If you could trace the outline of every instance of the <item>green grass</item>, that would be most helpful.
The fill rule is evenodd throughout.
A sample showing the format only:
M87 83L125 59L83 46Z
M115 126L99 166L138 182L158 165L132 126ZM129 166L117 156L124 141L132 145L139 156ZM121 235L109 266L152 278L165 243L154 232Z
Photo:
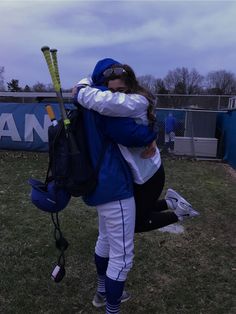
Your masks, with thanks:
M177 235L155 231L135 236L135 260L125 288L132 293L132 299L122 306L122 313L153 314L231 314L236 313L236 308L234 303L236 287L235 281L236 267L235 262L236 232L235 224L236 202L236 179L229 174L223 164L219 163L164 158L166 174L166 188L171 187L184 194L200 212L200 217L184 222L185 232ZM68 207L60 216L62 230L70 244L66 254L66 276L61 283L55 284L50 278L51 270L57 261L58 253L55 247L53 237L53 227L49 215L40 211L32 205L29 199L30 188L27 183L28 178L32 177L44 180L47 166L47 154L2 152L0 156L1 177L0 182L0 270L0 314L17 313L49 313L56 314L103 313L103 310L95 310L90 303L96 289L96 276L93 261L94 246L97 234L97 218L95 209L85 206L79 199L73 198Z

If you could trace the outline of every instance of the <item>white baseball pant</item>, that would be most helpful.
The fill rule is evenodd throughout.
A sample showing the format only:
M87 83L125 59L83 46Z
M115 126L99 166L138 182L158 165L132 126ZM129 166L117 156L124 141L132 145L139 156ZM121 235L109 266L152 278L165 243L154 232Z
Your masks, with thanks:
M97 206L97 209L99 221L99 235L96 243L95 252L98 255L102 257L109 258L108 266L106 274L109 278L119 281L126 281L127 275L133 264L134 250L134 239L135 217L135 202L133 197L104 204Z

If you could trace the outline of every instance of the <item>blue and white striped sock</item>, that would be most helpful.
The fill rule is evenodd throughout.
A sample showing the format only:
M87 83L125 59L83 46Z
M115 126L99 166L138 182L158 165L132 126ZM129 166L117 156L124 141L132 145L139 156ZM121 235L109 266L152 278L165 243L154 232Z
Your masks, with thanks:
M106 314L116 314L120 313L120 303L115 305L112 305L107 302L106 305Z
M94 257L95 259L95 263L97 270L97 292L105 296L106 292L105 285L106 272L108 264L109 258L105 258L100 256L95 253Z
M105 276L101 275L98 275L97 280L97 292L101 293L100 294L105 296L106 292L105 285Z
M106 301L107 299L106 308L106 314L118 314L120 311L120 307L121 299L123 292L125 282L123 280L122 282L120 281L113 280L106 276L105 282L106 290Z

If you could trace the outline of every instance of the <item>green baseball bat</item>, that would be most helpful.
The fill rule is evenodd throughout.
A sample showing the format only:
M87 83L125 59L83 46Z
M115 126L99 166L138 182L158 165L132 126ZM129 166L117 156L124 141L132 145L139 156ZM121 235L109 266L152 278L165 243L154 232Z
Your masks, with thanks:
M52 58L53 66L54 66L54 70L57 80L57 81L59 84L60 89L61 89L61 85L59 71L57 57L57 49L50 49L51 54Z
M56 49L53 49L52 58L50 53L50 49L48 46L44 46L41 48L41 52L42 51L47 64L48 68L51 78L55 91L56 92L60 108L60 110L65 128L67 130L69 123L70 125L70 121L67 116L66 110L65 110L63 98L61 89L59 72L58 67L57 56L55 52Z

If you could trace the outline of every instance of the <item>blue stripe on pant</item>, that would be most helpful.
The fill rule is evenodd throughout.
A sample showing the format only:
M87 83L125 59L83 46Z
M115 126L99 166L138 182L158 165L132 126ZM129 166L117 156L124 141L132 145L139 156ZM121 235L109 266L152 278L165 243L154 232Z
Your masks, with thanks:
M109 256L109 260L106 274L110 279L120 281L126 281L127 275L133 264L134 250L134 238L135 216L135 206L134 197L126 199L112 202L97 206L99 221L99 234L95 248L95 252L98 256L107 258Z

